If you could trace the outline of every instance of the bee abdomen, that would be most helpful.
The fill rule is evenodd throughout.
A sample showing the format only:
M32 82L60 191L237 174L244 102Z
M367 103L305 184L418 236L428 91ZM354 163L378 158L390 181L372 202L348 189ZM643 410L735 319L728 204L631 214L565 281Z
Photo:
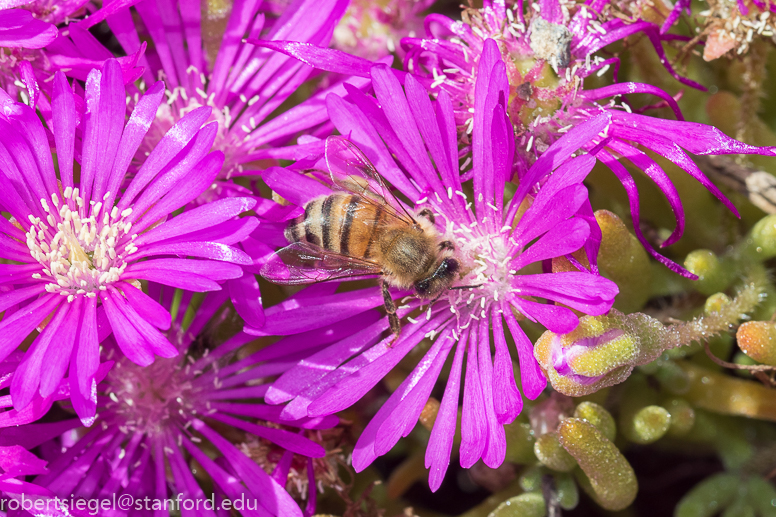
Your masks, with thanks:
M373 245L378 233L377 229L381 224L385 216L382 207L367 203L358 195L337 193L315 199L305 205L305 213L292 221L287 228L285 235L290 242L304 241L343 255L369 259L377 247Z
M345 240L345 246L347 250L347 231L351 223L347 220L347 209L351 202L351 198L356 196L336 193L325 197L316 198L306 204L304 214L291 221L285 232L286 238L291 242L307 242L331 251L340 253L342 248L342 241Z

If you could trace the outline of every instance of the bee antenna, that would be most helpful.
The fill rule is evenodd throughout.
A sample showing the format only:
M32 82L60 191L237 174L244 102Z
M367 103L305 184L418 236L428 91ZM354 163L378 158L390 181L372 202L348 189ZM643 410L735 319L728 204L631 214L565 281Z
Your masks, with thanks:
M450 287L449 290L457 290L474 289L482 286L485 284L478 284L476 285L472 285L458 286Z

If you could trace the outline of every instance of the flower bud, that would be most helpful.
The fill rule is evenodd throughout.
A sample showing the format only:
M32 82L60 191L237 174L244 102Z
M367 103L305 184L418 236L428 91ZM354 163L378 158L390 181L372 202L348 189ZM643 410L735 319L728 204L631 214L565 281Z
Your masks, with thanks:
M656 332L662 331L663 327L658 321L641 314L624 315L613 309L608 316L593 317L587 316L580 319L579 327L566 335L557 335L548 331L543 334L537 342L535 349L535 356L544 369L554 388L561 393L571 396L582 396L621 382L626 379L636 364L642 364L655 359L660 353L659 347L655 347L651 340L642 340L639 334L646 334L640 330L653 327Z
M699 249L692 252L687 256L684 262L685 267L691 272L698 275L698 280L694 283L692 287L703 294L710 295L723 290L736 278L737 271L710 250Z
M744 283L734 298L729 301L717 295L707 306L710 311L689 321L666 326L656 319L641 313L625 315L614 309L604 316L586 316L580 319L577 328L568 334L560 335L547 331L537 341L534 351L535 356L555 390L565 395L577 397L587 395L624 381L636 366L645 365L654 361L666 351L690 344L694 341L707 340L722 332L728 332L731 326L759 305L768 282L764 268L757 266L751 268ZM660 373L660 383L678 395L688 389L689 379L675 368L667 363L652 367L652 374Z
M752 321L744 323L740 326L736 333L737 342L742 351L748 356L758 362L770 365L776 365L776 324L762 321Z

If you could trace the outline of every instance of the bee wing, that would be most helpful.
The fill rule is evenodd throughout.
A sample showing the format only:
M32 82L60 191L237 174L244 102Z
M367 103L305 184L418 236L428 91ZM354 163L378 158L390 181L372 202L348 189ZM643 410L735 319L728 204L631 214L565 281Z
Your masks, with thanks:
M344 278L382 274L382 269L378 264L353 257L332 252L306 242L295 242L284 248L278 250L262 268L260 274L266 279L274 283L288 285L306 284Z
M388 213L408 225L415 225L416 221L395 197L372 163L356 145L341 136L332 135L326 138L325 151L326 161L332 181L339 187L362 197L370 203L381 206Z

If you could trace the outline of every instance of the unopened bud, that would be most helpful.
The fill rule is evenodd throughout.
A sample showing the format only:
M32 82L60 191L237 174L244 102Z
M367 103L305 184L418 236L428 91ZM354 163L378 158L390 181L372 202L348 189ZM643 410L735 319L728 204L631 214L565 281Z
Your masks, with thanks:
M760 321L751 321L745 323L740 326L736 334L738 345L745 354L756 361L765 364L776 366L776 324L770 322Z
M581 396L592 393L604 387L620 383L626 379L636 364L642 364L654 359L661 353L657 348L653 351L649 342L642 343L639 330L643 326L654 326L662 332L662 325L655 320L640 314L626 316L613 309L608 316L587 316L580 319L579 326L569 334L559 335L546 331L537 342L535 349L535 356L546 372L551 383L557 391L570 396Z
M712 251L700 249L692 252L685 259L684 264L687 269L698 276L698 280L693 284L693 288L704 294L709 295L725 289L731 281L735 280L736 270L730 267L714 253Z

